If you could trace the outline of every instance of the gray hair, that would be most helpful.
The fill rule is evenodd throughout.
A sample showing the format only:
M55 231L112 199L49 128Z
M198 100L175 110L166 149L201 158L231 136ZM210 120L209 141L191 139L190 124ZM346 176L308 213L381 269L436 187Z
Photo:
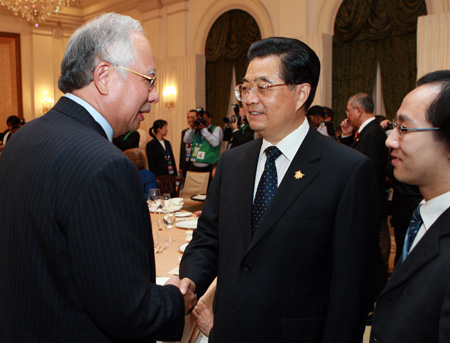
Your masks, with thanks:
M131 38L132 34L137 33L145 33L139 21L129 17L114 13L105 13L91 20L81 27L77 29L70 39L63 58L61 66L61 75L58 81L58 87L64 93L83 88L93 80L93 72L98 63L102 61L106 61L114 65L121 65L127 67L136 61L135 52ZM122 78L126 78L126 71L119 69L118 70Z
M365 93L357 93L349 98L348 102L349 102L354 105L356 104L363 108L366 113L373 113L374 109L374 102L372 98L369 94Z

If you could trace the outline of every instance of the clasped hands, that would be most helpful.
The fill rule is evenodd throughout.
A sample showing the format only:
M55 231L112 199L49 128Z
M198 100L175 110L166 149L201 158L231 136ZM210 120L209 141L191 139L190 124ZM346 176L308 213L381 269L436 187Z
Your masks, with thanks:
M194 282L188 278L184 278L181 280L176 276L172 276L164 285L173 285L179 288L184 298L185 306L185 315L191 314L190 313L197 303L196 295L195 294L196 286Z

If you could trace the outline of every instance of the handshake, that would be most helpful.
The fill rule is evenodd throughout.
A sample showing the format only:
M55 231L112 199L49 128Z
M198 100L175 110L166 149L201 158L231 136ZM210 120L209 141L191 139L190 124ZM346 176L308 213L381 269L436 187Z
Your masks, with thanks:
M179 288L184 298L185 306L185 315L188 315L196 305L197 303L196 295L195 294L196 286L193 281L187 278L183 278L181 281L178 276L172 276L164 285L173 285Z

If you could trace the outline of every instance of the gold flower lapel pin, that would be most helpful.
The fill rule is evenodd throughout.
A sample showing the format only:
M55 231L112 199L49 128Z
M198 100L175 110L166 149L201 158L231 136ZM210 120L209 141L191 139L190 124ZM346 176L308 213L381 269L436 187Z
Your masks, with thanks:
M299 170L297 171L296 171L294 176L296 180L297 178L297 180L300 179L301 179L306 175L304 174Z

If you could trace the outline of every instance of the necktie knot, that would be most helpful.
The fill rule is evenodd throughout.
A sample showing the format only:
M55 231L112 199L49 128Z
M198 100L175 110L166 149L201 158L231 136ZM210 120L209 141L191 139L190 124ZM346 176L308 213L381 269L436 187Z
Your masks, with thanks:
M265 151L264 151L266 155L268 160L274 161L281 155L281 151L275 146L271 146L267 148L266 147Z

